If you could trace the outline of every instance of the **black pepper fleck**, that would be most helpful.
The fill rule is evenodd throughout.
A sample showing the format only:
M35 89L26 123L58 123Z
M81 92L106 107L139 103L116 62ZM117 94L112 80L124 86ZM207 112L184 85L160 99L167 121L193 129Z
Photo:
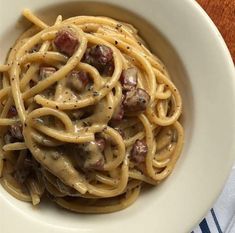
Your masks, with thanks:
M99 96L99 93L96 91L94 91L93 94L94 98L96 96Z
M122 27L122 24L117 24L115 28L117 29L115 30L117 30Z

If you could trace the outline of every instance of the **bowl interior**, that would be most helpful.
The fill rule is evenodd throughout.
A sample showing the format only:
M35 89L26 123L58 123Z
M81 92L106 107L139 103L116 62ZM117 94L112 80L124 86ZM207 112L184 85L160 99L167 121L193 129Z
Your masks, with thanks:
M141 36L147 43L151 49L152 52L162 59L169 71L171 76L182 95L184 106L183 117L181 119L186 130L186 138L188 138L192 131L193 123L193 101L190 80L189 80L179 57L167 39L152 25L143 18L132 12L116 6L108 4L104 4L92 2L75 2L71 3L63 3L43 8L37 10L36 13L42 20L49 24L53 24L54 21L59 14L62 14L63 18L66 18L79 15L87 15L108 16L124 22L127 22L133 25L138 29ZM158 199L162 194L161 189L165 186L170 185L171 181L171 177L158 187L154 187L147 193L142 194L136 204L128 209L124 210L119 213L115 213L107 215L94 215L88 216L74 214L53 206L47 202L45 202L39 206L40 210L36 211L28 204L19 202L8 196L8 194L2 190L7 199L14 203L14 206L34 218L45 223L58 225L62 227L75 227L78 223L81 228L81 226L86 227L88 223L93 225L98 221L106 222L107 218L111 219L118 222L128 213L134 217L135 213L138 209L144 210L145 206L151 205L152 199ZM19 16L18 23L12 22L12 25L6 29L1 34L0 44L5 46L0 48L5 55L16 39L30 24L23 18ZM172 176L173 178L174 175L181 166L190 143L189 141L186 141L183 153ZM30 214L34 211L33 215Z

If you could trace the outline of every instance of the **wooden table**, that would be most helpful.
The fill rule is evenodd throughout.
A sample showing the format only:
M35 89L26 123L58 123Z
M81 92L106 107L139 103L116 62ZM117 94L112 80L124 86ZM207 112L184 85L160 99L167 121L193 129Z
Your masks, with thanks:
M234 63L235 65L235 0L197 0L197 1L204 9L214 22L218 28L222 35L228 47L233 58Z

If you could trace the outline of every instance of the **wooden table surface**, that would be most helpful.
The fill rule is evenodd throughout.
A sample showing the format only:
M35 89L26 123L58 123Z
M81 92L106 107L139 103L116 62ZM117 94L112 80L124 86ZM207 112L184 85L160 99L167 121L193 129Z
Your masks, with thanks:
M235 65L235 0L197 0L197 1L204 9L214 22L218 28L224 39L228 47L233 58L233 60Z

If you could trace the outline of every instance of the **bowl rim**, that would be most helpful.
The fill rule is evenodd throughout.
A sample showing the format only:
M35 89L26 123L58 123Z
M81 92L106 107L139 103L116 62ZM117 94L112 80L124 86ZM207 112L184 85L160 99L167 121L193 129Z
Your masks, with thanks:
M184 5L190 9L207 25L210 31L214 36L214 41L215 47L218 47L221 54L221 60L224 61L226 60L226 65L224 68L226 72L231 80L230 81L234 88L235 93L235 79L233 79L235 76L235 71L233 61L231 57L230 53L220 33L210 18L206 13L200 6L196 1L181 0L180 5ZM226 171L221 175L222 177L220 183L216 189L214 193L213 198L211 197L206 206L202 207L200 212L201 212L200 216L195 217L189 221L191 222L186 224L185 225L188 230L198 223L207 212L212 205L218 197L223 188L224 184L228 177L235 158L235 153L229 157L230 165L227 165ZM33 7L31 8L37 8L47 4L47 0L41 0L40 3L32 3L28 0L22 0L21 3L27 3ZM5 199L6 200L5 205L2 202L0 205L1 209L5 210L5 215L7 219L7 206L11 206L12 210L15 208L10 201ZM49 3L51 4L59 2L65 2L62 0L59 1L53 0ZM230 154L235 151L235 146L233 146L229 152ZM235 125L232 125L231 129L235 134ZM108 1L98 1L95 2L108 2L113 3L113 0ZM148 2L152 4L157 1L152 0ZM0 200L3 199L0 191ZM234 110L231 114L235 116ZM8 232L8 228L5 228L5 231ZM116 5L120 5L121 3L116 3ZM165 0L157 0L160 2ZM4 218L0 221L4 222ZM7 1L11 3L11 0ZM29 217L24 216L29 219ZM64 228L64 233L66 230ZM32 222L36 223L35 221ZM50 232L50 230L47 231ZM63 232L63 230L60 231ZM1 187L0 190L1 192Z

